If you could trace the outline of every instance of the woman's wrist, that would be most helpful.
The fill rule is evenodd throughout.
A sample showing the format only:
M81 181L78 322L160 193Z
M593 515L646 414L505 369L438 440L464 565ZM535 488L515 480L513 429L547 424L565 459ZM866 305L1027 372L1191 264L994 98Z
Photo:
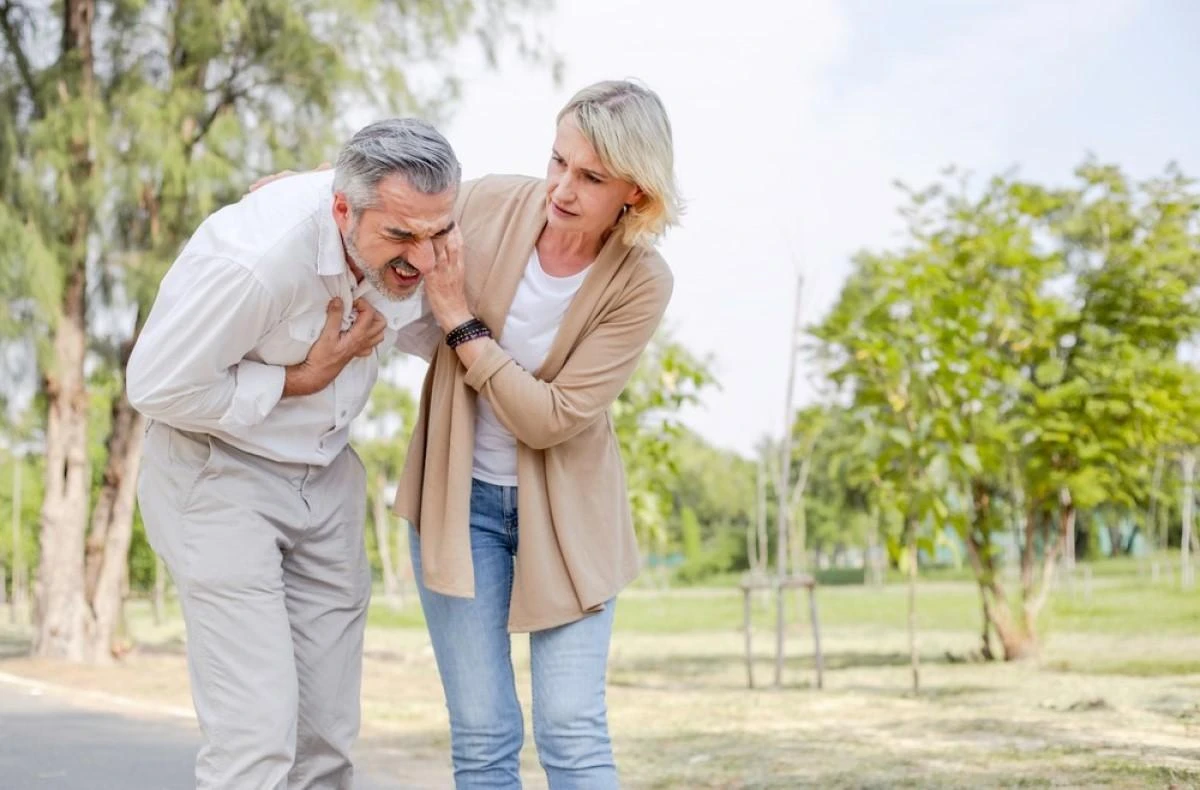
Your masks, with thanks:
M455 348L465 343L482 338L490 338L492 334L490 329L481 321L468 313L462 319L448 328L446 332L446 343L451 348Z
M476 318L469 310L464 307L462 309L450 311L441 316L435 316L444 333L448 333L460 326Z

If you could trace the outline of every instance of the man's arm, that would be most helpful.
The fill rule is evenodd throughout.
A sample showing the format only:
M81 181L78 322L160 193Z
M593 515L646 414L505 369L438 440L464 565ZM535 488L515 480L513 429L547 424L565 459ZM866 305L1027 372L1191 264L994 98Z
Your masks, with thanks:
M126 372L127 393L134 408L149 417L186 430L210 431L216 429L237 433L262 422L282 396L287 371L282 367L263 364L243 358L281 318L281 308L253 273L229 259L211 258L178 261L163 281L154 308L130 356Z
M215 258L191 261L164 279L155 307L132 352L126 372L127 390L132 406L147 416L186 430L240 433L262 422L282 397L307 395L324 389L351 359L371 353L383 335L384 319L364 302L355 302L359 315L351 331L340 333L342 306L340 300L331 301L325 327L303 363L284 368L244 358L283 317L281 306L252 272L230 260Z
M446 336L431 313L427 313L412 322L398 329L393 347L399 352L416 356L427 362L431 361L440 343L444 341Z

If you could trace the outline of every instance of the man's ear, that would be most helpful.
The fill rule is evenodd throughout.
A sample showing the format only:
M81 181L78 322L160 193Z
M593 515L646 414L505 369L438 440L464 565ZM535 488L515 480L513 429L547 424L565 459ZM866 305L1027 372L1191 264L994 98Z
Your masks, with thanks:
M345 193L339 191L335 191L333 196L332 211L333 217L339 229L343 233L347 233L351 225L351 208Z

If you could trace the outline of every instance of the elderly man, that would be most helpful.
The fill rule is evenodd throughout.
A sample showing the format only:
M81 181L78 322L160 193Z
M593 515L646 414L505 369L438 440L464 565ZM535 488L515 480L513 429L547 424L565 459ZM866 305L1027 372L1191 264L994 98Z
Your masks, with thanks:
M193 701L205 737L196 764L197 788L351 788L353 770L349 751L358 732L362 644L371 580L364 544L365 486L363 466L348 442L348 427L367 402L382 352L390 347L424 355L440 341L418 286L435 264L435 250L450 232L462 169L443 135L424 122L403 118L373 124L352 137L331 171L304 174L264 187L207 217L170 268L127 368L130 403L149 418L138 496L151 545L163 557L177 586L185 622Z

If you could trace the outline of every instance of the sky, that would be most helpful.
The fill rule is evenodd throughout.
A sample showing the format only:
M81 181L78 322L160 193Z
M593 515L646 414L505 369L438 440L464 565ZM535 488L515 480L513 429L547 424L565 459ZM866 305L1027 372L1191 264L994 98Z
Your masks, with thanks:
M697 0L562 0L543 25L567 65L560 86L544 71L507 58L499 71L468 77L460 106L444 129L459 154L467 179L487 173L543 174L557 112L575 90L599 79L637 77L661 95L673 121L677 172L688 206L682 226L670 232L659 248L675 272L676 290L664 326L696 354L710 356L720 385L685 415L685 422L715 444L750 456L763 436L781 434L785 421L785 389L796 274L803 274L802 320L817 321L835 302L854 251L897 244L900 229L898 180L917 186L928 184L949 164L985 177L1015 167L1021 176L1061 184L1089 153L1137 176L1158 174L1171 160L1200 175L1199 51L1191 38L1200 27L1200 4L1184 0L978 0L843 0L709 2ZM802 362L796 378L796 403L813 400L815 371ZM417 388L424 367L418 362L405 362L398 380Z

